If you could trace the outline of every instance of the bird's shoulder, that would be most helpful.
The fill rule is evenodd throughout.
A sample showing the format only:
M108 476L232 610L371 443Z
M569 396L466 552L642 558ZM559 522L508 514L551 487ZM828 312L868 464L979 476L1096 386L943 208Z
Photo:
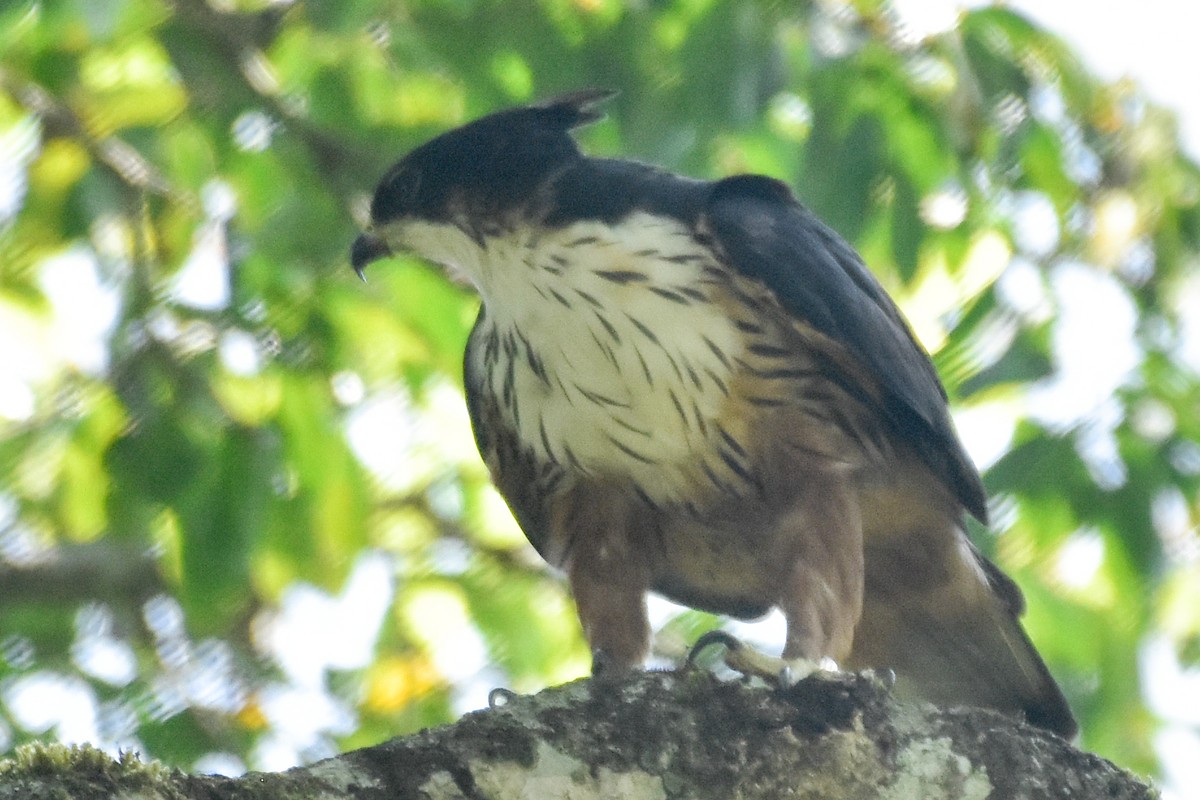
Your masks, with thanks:
M713 182L684 177L652 165L633 160L581 157L555 177L551 185L544 223L551 227L564 227L583 221L617 223L638 211L667 218L691 225L697 221L712 190Z

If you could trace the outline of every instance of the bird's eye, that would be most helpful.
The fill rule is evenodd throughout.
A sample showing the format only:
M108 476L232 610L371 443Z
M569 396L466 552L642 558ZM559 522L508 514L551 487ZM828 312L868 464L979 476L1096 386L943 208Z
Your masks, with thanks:
M414 169L405 169L389 183L388 190L395 196L397 204L408 209L416 204L416 193L421 189L421 174Z
M399 170L386 181L378 197L390 213L386 216L397 216L412 211L416 205L418 193L421 183L421 173L412 168Z

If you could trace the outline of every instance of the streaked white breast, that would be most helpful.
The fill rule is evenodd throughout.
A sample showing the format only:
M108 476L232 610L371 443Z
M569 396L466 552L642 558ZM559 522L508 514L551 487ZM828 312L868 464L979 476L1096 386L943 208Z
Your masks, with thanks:
M713 452L714 426L728 395L734 365L741 354L742 338L725 311L711 301L713 256L681 223L636 213L618 225L585 222L535 237L527 232L489 243L487 252L465 268L483 295L495 338L489 375L492 392L503 398L510 379L513 404L504 406L514 428L538 456L597 475L619 475L634 479L656 502L686 498L688 486L699 480L697 454ZM475 347L476 368L483 368L489 347Z

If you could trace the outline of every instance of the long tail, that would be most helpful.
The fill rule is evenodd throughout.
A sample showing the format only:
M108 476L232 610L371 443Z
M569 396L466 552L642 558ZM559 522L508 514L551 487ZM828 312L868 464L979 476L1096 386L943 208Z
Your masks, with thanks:
M946 496L931 496L928 479L899 482L864 492L865 594L862 619L856 630L849 667L888 667L897 674L897 691L941 705L974 705L1001 710L1070 739L1078 727L1061 691L1019 622L1025 604L1017 585L972 546L961 527L962 509Z

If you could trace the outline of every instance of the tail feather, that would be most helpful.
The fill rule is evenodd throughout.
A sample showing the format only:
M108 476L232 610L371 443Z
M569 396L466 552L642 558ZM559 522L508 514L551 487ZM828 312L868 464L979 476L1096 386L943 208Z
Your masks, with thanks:
M1077 726L1063 694L1015 618L983 608L951 615L930 610L910 608L899 614L892 608L881 608L878 602L868 601L856 638L850 666L889 667L897 673L897 692L944 706L969 705L993 708L1069 738L1076 733Z
M961 509L951 502L892 491L867 497L864 503L865 581L864 605L848 667L891 668L897 675L897 692L941 705L977 705L1005 712L1068 738L1075 734L1078 726L1061 691L1020 624L1024 603L1019 588L971 545L960 525Z

